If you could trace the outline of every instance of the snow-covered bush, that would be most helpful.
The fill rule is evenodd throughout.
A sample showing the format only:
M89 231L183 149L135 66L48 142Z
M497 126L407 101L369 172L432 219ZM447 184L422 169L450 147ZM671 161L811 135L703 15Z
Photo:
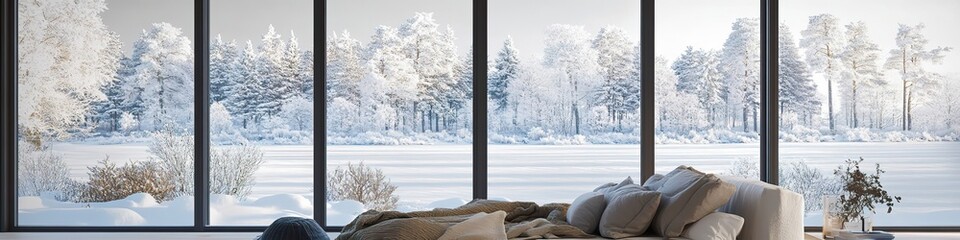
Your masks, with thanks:
M128 132L138 128L139 121L136 119L134 115L128 112L122 112L121 117L119 122L121 130Z
M344 167L337 167L331 174L327 176L326 196L328 201L354 200L362 203L368 208L382 211L396 208L399 197L394 193L398 186L392 184L388 178L383 174L382 170L373 168L361 162L358 164L349 163Z
M792 162L785 166L781 163L779 185L786 188L803 195L805 202L804 206L805 214L816 212L822 210L822 196L837 195L841 193L841 185L838 179L834 175L822 173L820 170L810 166L803 160Z
M166 171L159 162L151 161L130 162L120 166L111 162L107 159L101 160L97 166L88 167L89 180L83 187L78 202L104 202L122 199L137 193L146 193L151 195L159 202L171 200L176 196L175 183L170 172Z
M69 169L63 160L63 156L55 153L46 147L42 147L38 148L24 142L20 142L19 145L17 168L18 166L18 196L41 196L41 194L53 194L59 200L66 200L73 197L71 193L75 193L74 188L77 184L69 178Z
M252 190L255 180L254 174L258 171L263 162L263 152L259 147L250 143L245 143L238 146L223 146L211 148L210 165L210 192L214 194L220 194L231 195L239 199L245 198Z
M194 137L187 135L183 136L164 131L152 134L153 140L149 145L148 151L151 155L150 157L151 161L157 161L164 170L169 173L175 186L174 189L176 196L185 195L191 195L194 191Z
M300 131L309 131L313 129L313 102L300 96L295 96L283 103L279 114L281 118L285 119L290 129Z

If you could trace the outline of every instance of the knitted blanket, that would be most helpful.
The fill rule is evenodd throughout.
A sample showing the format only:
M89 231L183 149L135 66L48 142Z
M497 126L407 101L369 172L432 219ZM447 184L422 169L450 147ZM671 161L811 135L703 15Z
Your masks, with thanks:
M379 211L371 210L363 213L346 226L336 240L388 239L405 240L436 239L443 235L447 228L468 218L472 215L480 212L491 213L498 211L506 211L505 224L508 239L534 239L563 237L564 238L586 238L595 237L565 222L566 210L570 204L547 204L540 206L531 202L509 202L490 200L475 200L460 207L450 209L440 208L428 211L418 211L405 213L394 211Z

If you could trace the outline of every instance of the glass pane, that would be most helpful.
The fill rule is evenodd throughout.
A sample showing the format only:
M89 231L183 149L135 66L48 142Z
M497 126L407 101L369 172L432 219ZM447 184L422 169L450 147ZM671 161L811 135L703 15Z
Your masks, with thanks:
M729 0L719 1L697 0L657 1L656 38L656 52L658 59L654 64L656 75L656 173L666 173L680 165L687 165L706 172L759 179L759 131L762 125L759 120L760 43L759 26L760 0Z
M579 195L607 182L619 182L628 177L639 183L639 61L640 3L632 0L604 1L573 0L563 1L532 0L522 1L490 0L488 55L490 60L488 96L489 142L489 194L491 198L539 202L571 202Z
M889 195L902 197L889 214L885 205L877 204L873 224L879 226L959 226L960 193L955 187L960 181L956 176L960 168L960 84L960 52L950 48L960 47L960 36L956 32L960 18L956 13L960 8L960 1L917 1L895 0L873 1L790 1L781 3L780 68L780 102L782 109L780 128L780 181L783 186L803 194L807 200L805 226L824 226L823 197L851 194L841 177L846 174L847 160L864 160L859 164L865 174L876 174L877 164L884 171L878 179ZM843 167L839 175L834 172Z
M327 55L326 65L327 149L327 226L342 226L367 209L407 211L459 206L472 198L472 55L472 14L471 1L432 0L410 1L383 0L372 1L336 0L327 2Z
M144 1L101 0L97 1L19 1L18 63L18 223L22 226L189 226L193 224L194 93L193 2L184 0L166 1Z
M313 178L314 157L313 104L313 55L313 0L258 1L252 0L212 0L211 4L210 82L210 225L227 225L266 226L280 217L289 216L312 218L314 205Z

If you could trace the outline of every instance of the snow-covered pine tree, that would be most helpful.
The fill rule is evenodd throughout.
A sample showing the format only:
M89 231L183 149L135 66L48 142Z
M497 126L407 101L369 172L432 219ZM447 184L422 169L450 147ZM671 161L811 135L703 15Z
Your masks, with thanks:
M699 74L701 73L700 69L704 63L703 62L706 58L705 52L701 50L695 50L692 46L688 46L678 59L674 61L671 67L678 79L677 86L677 90L682 92L696 94L700 94L700 88L703 87L704 79Z
M496 105L494 111L503 112L508 108L508 89L512 81L514 81L520 73L520 65L519 54L517 50L514 46L513 40L511 36L507 36L507 40L504 40L503 46L498 53L494 63L493 70L488 77L488 100Z
M356 105L360 105L360 81L364 74L364 70L362 62L362 47L360 41L352 38L349 32L344 31L341 35L334 33L327 42L326 84L327 98L328 103L332 98L342 98Z
M210 99L211 103L225 101L232 93L232 88L240 77L237 63L239 56L239 50L235 41L225 42L219 34L212 42L210 48L210 64L209 68L210 94Z
M810 16L807 29L801 32L802 37L800 41L800 47L805 49L806 62L810 66L812 71L816 73L822 73L827 82L828 109L829 129L834 132L836 124L833 107L833 83L839 78L842 71L842 65L840 62L840 55L844 44L843 33L840 27L838 19L834 16L829 14L820 14L822 15Z
M590 35L585 31L583 26L555 24L548 27L546 31L544 53L544 65L549 68L558 69L566 75L561 79L560 91L564 99L558 102L561 106L570 108L566 116L561 118L567 121L566 127L557 130L564 133L576 135L581 134L582 108L589 107L593 100L585 97L593 92L598 83L597 52L592 48Z
M912 26L901 24L896 39L896 44L897 48L891 50L890 55L885 64L884 68L896 70L900 73L902 82L902 130L912 130L912 111L915 104L917 95L921 95L926 91L937 85L939 78L938 74L929 72L925 69L925 65L929 63L937 64L942 62L945 53L950 51L951 47L938 47L928 50L927 45L928 41L922 33L922 29L926 27L922 24Z
M759 20L755 18L738 18L732 26L732 31L724 44L721 57L722 61L721 68L725 76L728 96L727 101L728 108L732 109L731 115L735 116L738 109L741 114L741 126L744 132L756 132L758 128L759 92L760 53ZM750 123L748 119L752 119L752 126Z
M181 30L168 23L153 23L149 29L144 30L142 35L134 44L132 58L136 65L132 76L143 89L142 96L144 111L140 121L142 126L147 130L171 130L178 131L189 130L193 124L194 77L192 44L188 38L182 35Z
M846 44L840 55L841 61L844 65L844 72L843 76L848 80L844 82L842 89L847 90L849 99L844 100L850 108L849 113L852 117L851 127L856 128L860 127L860 110L858 107L861 100L860 94L864 88L870 88L884 83L882 79L883 77L877 62L879 58L880 49L876 43L872 42L869 38L867 27L865 23L861 21L846 25Z
M245 129L249 129L252 125L257 123L261 117L265 114L260 107L262 101L268 100L262 97L263 87L260 73L257 69L258 54L254 48L251 41L247 41L245 47L241 52L239 58L236 62L239 78L232 94L229 95L225 104L231 115L237 118L240 123L239 125Z
M628 37L624 30L614 26L608 26L602 28L592 42L592 46L596 51L598 56L597 60L603 80L596 92L596 103L606 107L608 115L606 120L612 123L616 123L616 131L623 131L622 120L628 109L625 105L626 98L630 95L630 81L637 81L639 80L630 78L633 56L633 44Z
M107 9L105 0L74 1L64 0L49 0L51 1L21 2L18 8L19 23L17 61L19 63L17 83L19 92L17 113L18 127L22 132L24 139L38 148L45 139L68 137L70 131L82 123L91 103L105 99L100 87L113 80L116 73L117 61L120 57L120 43L116 34L109 31L99 15Z
M133 61L127 57L122 57L119 61L115 78L101 89L107 98L94 104L91 109L90 113L100 130L107 132L114 132L122 130L120 122L122 115L127 109L124 108L125 95L124 86L127 80L133 73Z
M816 86L806 65L801 59L798 48L794 40L793 35L789 28L785 24L780 24L779 37L779 81L780 93L779 98L780 110L781 116L785 112L792 112L797 114L800 124L811 127L812 118L820 112L821 104L816 92ZM780 125L786 127L795 123L784 123L781 117Z
M282 53L279 68L279 74L280 78L276 87L278 92L280 101L284 102L288 101L297 96L302 96L303 82L304 79L302 67L302 57L303 51L300 49L299 44L294 32L290 31L290 37Z
M258 73L260 77L260 83L263 91L259 92L260 96L263 100L258 102L256 106L258 112L262 112L266 114L273 115L279 112L283 98L291 89L285 82L282 69L285 52L285 44L273 26L269 25L267 33L262 36L258 51L258 57L256 67Z
M300 76L302 77L300 90L301 94L305 96L308 100L313 101L314 97L314 83L314 55L313 51L303 51L300 57L300 66L301 72Z

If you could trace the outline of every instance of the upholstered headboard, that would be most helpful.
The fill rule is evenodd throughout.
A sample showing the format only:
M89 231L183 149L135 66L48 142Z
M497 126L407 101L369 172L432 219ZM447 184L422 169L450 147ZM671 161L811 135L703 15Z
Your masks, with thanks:
M723 212L739 215L745 219L744 225L738 239L743 240L756 240L779 239L785 240L804 239L804 230L803 217L804 201L802 195L783 188L756 180L750 180L734 177L725 177L721 179L736 185L737 190L726 205L718 209Z

